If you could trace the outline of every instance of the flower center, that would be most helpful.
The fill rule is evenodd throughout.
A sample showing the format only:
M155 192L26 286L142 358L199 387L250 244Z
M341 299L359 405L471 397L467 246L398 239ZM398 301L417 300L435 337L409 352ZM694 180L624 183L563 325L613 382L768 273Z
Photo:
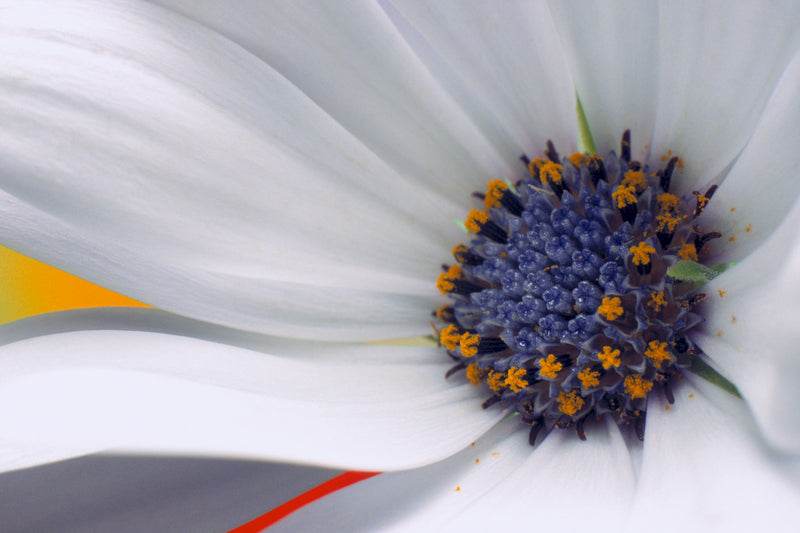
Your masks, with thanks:
M655 172L631 158L629 130L624 133L619 157L613 151L605 157L577 154L561 159L550 141L544 158L522 158L532 177L511 185L498 180L489 182L486 194L474 194L484 200L484 210L472 209L464 225L476 238L453 249L455 261L439 278L436 286L453 301L433 314L446 325L439 331L440 343L457 363L446 376L464 370L472 384L488 388L490 395L482 407L501 403L531 426L531 445L541 429L574 428L585 441L584 423L590 417L608 414L620 425L632 425L639 439L643 439L647 397L659 391L671 404L674 400L671 387L700 352L685 333L703 320L691 310L705 295L693 293L691 284L670 278L666 271L680 259L696 261L705 243L720 233L705 233L695 222L717 187L682 198L669 192L672 174L683 166L676 156Z

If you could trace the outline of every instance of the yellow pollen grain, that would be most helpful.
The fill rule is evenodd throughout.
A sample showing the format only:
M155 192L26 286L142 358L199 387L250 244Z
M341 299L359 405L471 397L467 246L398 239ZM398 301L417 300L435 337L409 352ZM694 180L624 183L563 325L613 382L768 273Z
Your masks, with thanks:
M438 277L436 285L442 294L450 294L455 288L454 280L460 279L462 271L458 265L451 265L447 272L443 273Z
M694 394L689 394L688 397L690 398L694 398Z
M638 201L634 194L635 188L632 186L620 186L616 191L612 193L612 197L616 204L619 209L623 208L630 204L634 204Z
M510 367L504 384L514 392L519 392L530 384L525 378L526 370L514 367Z
M745 230L748 234L752 229L752 225L750 224L748 224L745 229Z
M727 291L721 289L717 291L719 292L718 293L720 298L723 298Z
M562 181L562 165L551 161L547 161L540 166L539 177L543 184L560 184Z
M667 350L668 343L655 340L648 343L648 347L645 351L645 355L659 368L661 368L663 362L671 360L671 356Z
M684 243L678 252L679 258L686 260L697 261L698 259L696 248L694 244L688 243Z
M475 462L477 465L480 461L480 459L478 458L477 459L476 457Z
M650 263L650 256L655 252L655 248L645 242L640 242L639 244L631 247L630 250L633 254L632 262L636 265L646 265Z
M505 373L501 372L490 371L490 374L487 383L492 390L496 392L500 392L504 386L506 376Z
M473 363L468 365L466 369L466 375L470 382L475 386L479 386L482 382L488 372L484 370L479 369L477 363Z
M613 349L609 346L604 346L601 351L596 355L602 364L604 369L608 369L613 366L615 368L620 366L620 353L621 353L619 349Z
M621 299L618 297L604 297L597 311L601 316L607 320L613 321L623 315L624 311L621 305Z
M657 205L658 211L663 212L673 212L678 210L680 202L679 198L675 195L668 193L664 193L657 196Z
M641 193L647 188L647 184L646 180L642 171L627 170L622 181L622 186L629 187L633 187L637 193Z
M478 352L478 347L480 340L480 336L476 334L474 335L467 332L461 335L459 345L460 343L461 353L464 357L471 357L475 356Z
M508 189L507 184L500 180L494 179L487 184L487 193L484 202L486 209L496 207L500 205L500 200Z
M575 390L570 392L561 392L557 399L559 411L569 416L571 416L578 412L584 405L584 400Z
M599 385L599 371L594 371L587 367L582 370L578 375L578 378L581 382L584 388L587 389Z
M440 335L440 343L444 346L449 350L455 350L459 345L460 341L461 333L455 325L449 325L441 330Z
M684 217L668 213L663 215L658 215L656 218L658 223L657 230L659 232L665 232L672 233L680 222L682 221Z
M455 488L455 492L456 490L457 492L461 490L460 486L458 486Z
M554 354L550 354L545 358L540 358L537 362L540 368L540 374L544 377L554 379L557 377L557 373L562 370L563 364L559 362Z
M479 211L473 208L470 212L464 224L465 228L469 231L475 233L479 232L488 220L488 216L486 212Z
M467 246L462 243L461 243L457 245L452 249L452 255L458 260L459 255L464 254L469 252L469 250Z
M625 391L632 399L645 398L648 392L652 389L653 385L652 381L645 380L642 375L636 374L625 377L624 384Z
M650 299L646 305L651 308L656 312L658 312L665 308L667 304L663 291L654 291L650 293Z
M586 155L581 153L577 152L569 156L568 159L576 168L579 168L586 163L588 159Z
M735 242L735 236L731 236L730 238L729 236L728 242Z

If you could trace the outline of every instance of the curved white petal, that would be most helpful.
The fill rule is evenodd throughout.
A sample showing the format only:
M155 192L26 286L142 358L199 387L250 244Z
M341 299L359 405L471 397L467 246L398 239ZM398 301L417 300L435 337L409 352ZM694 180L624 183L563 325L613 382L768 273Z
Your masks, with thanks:
M0 348L0 402L15 408L0 411L0 438L7 442L152 452L266 459L367 470L386 470L419 466L447 457L485 432L503 415L500 411L480 409L481 397L465 379L445 381L442 375L449 366L433 348L339 345L342 362L330 357L324 362L303 361L175 335L126 331L82 331L38 337L8 344ZM383 364L362 364L351 359L359 353L383 354ZM406 363L397 354L409 353L413 362L420 350L430 353L430 364ZM287 353L286 347L278 346L278 353Z
M642 469L637 491L637 496L628 529L632 531L754 531L758 530L787 531L800 522L800 479L786 476L786 467L796 468L796 459L790 460L772 455L756 437L757 433L744 402L708 383L695 378L687 378L687 384L675 390L676 403L668 408L660 397L649 402Z
M723 237L711 243L714 259L721 262L741 259L758 247L781 223L796 201L800 192L800 152L796 149L800 142L800 131L797 126L800 116L800 101L797 97L800 86L800 52L793 59L768 102L760 121L752 137L704 212L702 219L706 230L717 230L723 232Z
M459 454L438 464L411 471L383 474L347 488L305 507L274 526L276 531L313 530L316 523L332 523L334 529L352 531L459 531L513 530L530 521L540 528L553 528L567 521L576 528L586 525L619 522L627 513L632 498L635 481L629 455L617 427L601 424L588 433L589 442L580 442L572 432L554 432L536 450L528 445L527 432L516 420L509 420ZM338 509L349 509L349 513L334 512ZM601 493L614 495L600 498Z
M270 463L188 458L102 455L94 455L37 468L0 475L0 514L3 518L3 529L7 531L58 531L62 533L81 533L89 531L113 531L117 533L139 533L145 531L189 531L196 533L230 531L289 499L326 481L338 473L330 470Z
M212 31L158 6L121 0L113 2L25 2L5 7L0 24L2 53L0 158L3 224L0 239L10 247L144 302L192 317L265 332L328 338L376 338L422 332L426 313L439 263L459 234L451 219L464 211L420 183L406 181L290 83L255 56Z
M388 12L415 51L497 148L506 161L515 161L523 152L532 157L541 155L547 139L552 139L563 155L575 150L577 141L574 91L550 13L544 3L482 2L425 2L401 0L385 4ZM525 173L524 167L520 165L514 169L522 178Z
M238 0L222 3L211 0L159 0L155 3L172 8L219 32L255 54L286 77L407 180L417 182L444 196L466 201L472 191L483 188L489 179L509 176L510 170L475 126L418 59L377 3L263 2L256 0Z
M74 458L92 453L97 450L92 446L75 446L71 447L39 445L22 444L0 440L0 474L11 471L25 469L32 467Z
M797 236L797 229L800 225L800 204L796 204L781 226L757 249L736 266L708 284L704 290L709 294L710 302L705 304L702 312L706 319L693 337L695 341L709 357L714 366L736 385L750 405L766 438L781 449L800 453L800 416L796 407L800 402L800 390L797 386L800 376L800 334L797 326L800 322L800 314L797 303L800 299L800 285L797 274L800 268L800 240Z
M728 2L716 0L702 3L680 2L660 2L659 7L659 56L656 127L651 147L654 156L666 155L668 150L681 157L684 164L684 170L675 174L674 182L687 188L706 186L728 167L752 135L768 100L786 66L800 46L800 34L796 31L800 20L800 5L793 1L775 2L768 7L758 2ZM767 159L762 152L761 160Z
M551 2L550 6L564 47L566 60L571 72L599 153L604 154L612 149L618 153L623 130L630 129L632 134L632 154L635 159L645 160L654 127L659 61L658 35L658 6L651 2L606 0L590 2Z

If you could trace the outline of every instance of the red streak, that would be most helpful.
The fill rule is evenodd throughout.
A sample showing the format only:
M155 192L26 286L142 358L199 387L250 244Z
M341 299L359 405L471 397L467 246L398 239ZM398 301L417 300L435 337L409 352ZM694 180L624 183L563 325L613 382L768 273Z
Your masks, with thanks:
M379 474L379 472L371 472L349 471L333 478L302 494L245 524L233 529L228 533L258 533L306 505L336 491Z

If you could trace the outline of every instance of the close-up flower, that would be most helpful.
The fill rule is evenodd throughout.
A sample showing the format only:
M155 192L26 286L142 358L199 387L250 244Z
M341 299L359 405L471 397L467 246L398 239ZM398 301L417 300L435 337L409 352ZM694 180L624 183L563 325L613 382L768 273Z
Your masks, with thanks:
M34 518L16 516L13 528L42 530L48 510L36 509L41 495L25 493L37 466L89 455L122 473L131 457L236 460L269 482L268 464L295 465L297 476L317 479L323 469L382 472L305 506L272 526L277 531L470 531L494 528L593 527L600 530L793 530L800 524L800 7L793 2L322 2L184 0L0 2L0 245L147 306L55 311L0 325L0 475L5 500L26 499ZM60 476L60 490L87 485L97 501L114 498L94 471ZM69 531L113 527L113 501L95 516L72 517ZM220 526L189 513L176 530L216 530ZM202 497L233 490L222 474ZM143 530L163 530L142 510ZM24 487L10 499L7 485Z

